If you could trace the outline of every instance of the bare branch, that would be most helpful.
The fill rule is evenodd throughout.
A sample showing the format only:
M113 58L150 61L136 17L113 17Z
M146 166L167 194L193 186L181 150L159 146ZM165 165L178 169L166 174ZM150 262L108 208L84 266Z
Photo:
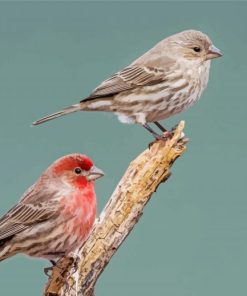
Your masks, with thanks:
M182 133L184 126L183 120L173 131L173 135L168 141L157 141L152 145L150 149L147 149L131 162L127 170L115 190L101 214L90 236L80 251L80 258L74 262L69 258L62 258L54 269L51 277L46 286L44 296L72 296L76 295L90 296L94 296L94 287L99 276L102 272L123 241L128 235L141 216L144 208L147 203L160 184L168 179L170 175L170 169L173 163L185 150L186 139L183 138Z

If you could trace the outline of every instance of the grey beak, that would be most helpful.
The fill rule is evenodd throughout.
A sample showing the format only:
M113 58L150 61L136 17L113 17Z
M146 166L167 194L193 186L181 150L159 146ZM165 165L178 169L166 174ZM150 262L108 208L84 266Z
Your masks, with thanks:
M103 175L104 177L104 172L95 166L93 166L89 171L87 177L88 180L90 181L95 180L102 177Z
M222 54L220 50L216 47L213 45L209 48L209 50L207 54L206 60L207 58L207 60L217 58L222 56Z

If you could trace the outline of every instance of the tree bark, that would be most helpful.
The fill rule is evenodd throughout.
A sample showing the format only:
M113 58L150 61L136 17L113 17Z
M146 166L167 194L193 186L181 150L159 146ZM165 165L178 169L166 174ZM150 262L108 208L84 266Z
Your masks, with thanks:
M112 195L94 226L94 228L85 244L79 251L79 257L75 259L66 257L61 259L53 269L52 274L45 288L44 296L94 296L94 288L98 278L106 266L121 244L131 231L141 216L144 208L147 203L160 184L168 179L170 175L170 169L173 163L186 149L185 144L188 140L183 137L184 122L182 120L179 125L173 130L170 138L166 141L155 141L150 148L141 153L135 160L131 162L127 170Z

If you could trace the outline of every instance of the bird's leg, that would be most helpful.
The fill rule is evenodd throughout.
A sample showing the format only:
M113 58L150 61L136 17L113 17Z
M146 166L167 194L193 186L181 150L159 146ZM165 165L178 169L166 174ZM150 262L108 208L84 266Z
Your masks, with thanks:
M54 260L49 260L52 265L53 266L46 267L44 268L44 272L46 276L50 277L50 271L51 273L53 269L56 265L58 263Z
M170 138L172 137L173 133L164 129L162 125L161 125L157 122L154 123L159 127L163 129L163 133L164 134L160 135L153 130L147 123L143 124L143 127L151 133L154 137L156 141L158 140L166 141ZM148 144L150 150L151 146L155 143L155 141Z
M163 140L164 138L167 139L171 137L172 137L173 133L173 132L176 128L178 126L176 126L170 131L169 131L160 124L159 122L155 121L154 124L162 131L163 135Z
M160 135L153 130L147 123L143 124L142 126L153 135L156 140L159 140L164 139L162 135Z
M56 261L54 260L50 260L50 263L53 265L51 266L56 266Z
M165 130L163 134L161 135L157 133L146 123L142 125L144 126L143 127L147 130L153 135L156 140L161 140L165 141L170 138L173 134L172 132ZM158 124L164 129L159 123Z
M158 121L154 121L154 123L163 133L167 132L167 129L162 126Z
M47 277L50 277L52 275L50 273L52 272L53 268L55 265L54 266L52 262L52 266L46 267L44 268L44 272Z

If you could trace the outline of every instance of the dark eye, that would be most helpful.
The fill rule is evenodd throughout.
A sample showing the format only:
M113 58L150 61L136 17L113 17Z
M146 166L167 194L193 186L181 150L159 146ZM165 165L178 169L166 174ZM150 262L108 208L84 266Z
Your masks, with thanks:
M192 49L196 52L200 52L201 50L201 48L199 47L195 47Z
M75 173L79 175L80 173L81 175L82 170L80 169L82 168L76 167L74 170Z

